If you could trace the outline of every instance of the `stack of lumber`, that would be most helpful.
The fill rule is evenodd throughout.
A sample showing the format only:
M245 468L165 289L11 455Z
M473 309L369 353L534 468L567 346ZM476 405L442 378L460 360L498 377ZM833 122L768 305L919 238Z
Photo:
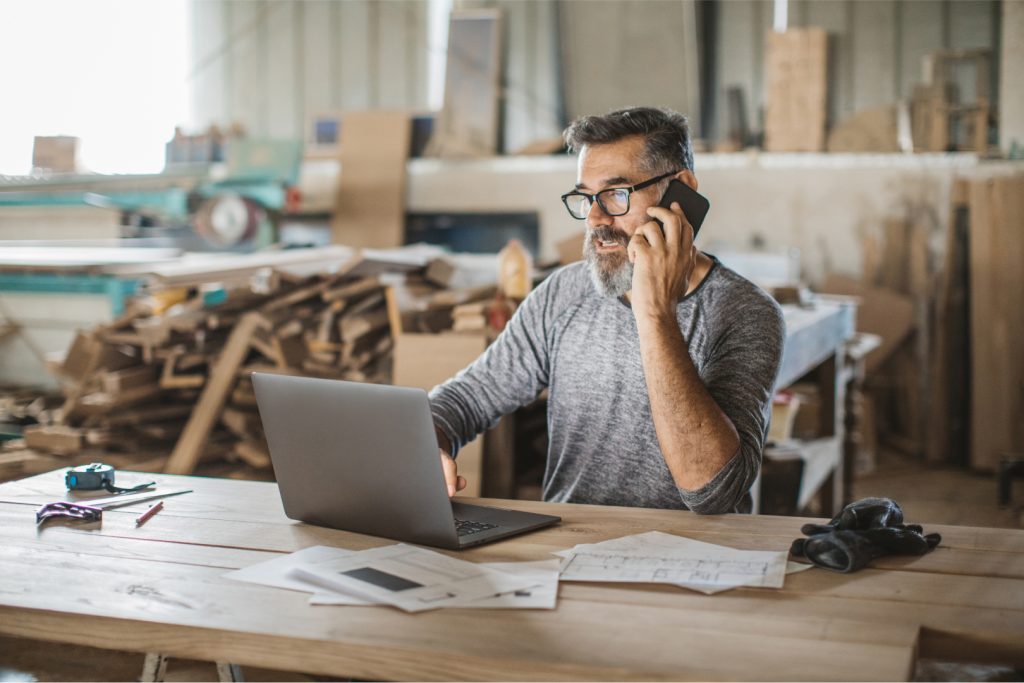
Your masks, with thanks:
M348 274L319 275L303 278L277 273L259 289L243 287L228 290L193 288L178 298L165 296L138 303L114 322L78 334L64 358L50 362L51 370L62 380L64 404L24 432L25 446L37 452L79 460L91 448L102 448L107 462L112 451L133 455L137 469L162 470L172 473L191 473L201 461L233 459L260 470L270 467L250 376L253 370L373 382L390 382L392 339L386 289L377 277L358 277ZM177 298L179 302L164 308L166 303Z

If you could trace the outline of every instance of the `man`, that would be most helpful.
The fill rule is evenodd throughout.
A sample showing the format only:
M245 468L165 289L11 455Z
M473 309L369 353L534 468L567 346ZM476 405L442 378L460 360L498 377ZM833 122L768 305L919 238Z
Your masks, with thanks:
M693 246L693 231L677 202L669 210L657 206L672 177L696 189L691 142L685 117L674 112L649 108L633 108L576 120L563 134L571 152L579 152L576 189L563 198L572 216L586 221L585 260L556 271L526 298L504 332L477 361L431 392L430 399L450 496L465 485L453 459L461 446L548 387L549 454L543 482L543 498L550 501L682 509L709 514L751 510L750 490L759 470L784 337L784 324L779 307L766 293Z

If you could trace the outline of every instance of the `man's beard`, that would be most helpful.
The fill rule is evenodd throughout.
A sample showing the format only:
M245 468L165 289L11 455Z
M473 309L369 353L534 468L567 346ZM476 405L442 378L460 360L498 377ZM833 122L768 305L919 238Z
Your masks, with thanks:
M625 250L629 238L625 233L606 226L587 230L584 246L584 256L589 268L592 281L599 293L609 298L619 298L631 290L633 270L633 265L629 260ZM623 246L624 250L606 254L599 254L595 245L600 241L617 241Z

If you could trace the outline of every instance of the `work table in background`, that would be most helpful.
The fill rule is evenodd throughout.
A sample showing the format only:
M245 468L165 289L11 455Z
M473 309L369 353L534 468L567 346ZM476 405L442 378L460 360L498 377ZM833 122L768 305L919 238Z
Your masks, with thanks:
M562 583L555 611L441 610L412 615L381 607L310 607L305 594L240 583L223 578L225 572L316 544L362 549L392 542L298 523L285 518L275 484L153 474L160 487L191 487L195 492L167 499L165 509L137 529L134 521L145 505L106 511L101 524L34 524L36 506L67 497L62 469L0 486L0 632L16 636L355 678L432 680L577 679L901 680L910 677L917 655L1024 665L1024 531L928 525L928 520L909 519L943 535L942 545L924 557L880 558L869 568L848 576L816 569L788 576L783 590L742 588L711 596L665 586ZM807 519L734 515L704 517L685 512L526 502L490 501L526 510L559 514L563 520L559 526L457 554L474 562L551 559L553 551L653 529L743 549L785 550ZM151 476L120 473L122 486Z

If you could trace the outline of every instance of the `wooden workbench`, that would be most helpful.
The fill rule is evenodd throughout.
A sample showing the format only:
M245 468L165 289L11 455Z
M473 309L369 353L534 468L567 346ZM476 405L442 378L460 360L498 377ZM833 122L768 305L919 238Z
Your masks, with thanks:
M190 486L196 492L167 499L165 509L139 528L133 523L140 509L107 510L101 524L35 526L36 505L65 497L63 469L0 486L0 632L16 636L365 679L469 680L556 680L579 679L898 680L910 677L916 655L1024 664L1024 531L924 525L943 534L943 545L925 557L878 559L873 567L848 576L815 569L788 576L783 590L745 588L707 596L668 586L562 583L556 610L440 610L412 615L384 607L309 607L303 594L223 579L227 571L316 544L362 549L391 542L286 520L274 484L154 474L160 486ZM560 526L460 553L470 561L550 560L552 551L653 529L740 548L782 550L798 535L803 519L733 515L701 517L688 512L520 502L514 507L562 515ZM127 485L151 476L119 473L118 484Z

